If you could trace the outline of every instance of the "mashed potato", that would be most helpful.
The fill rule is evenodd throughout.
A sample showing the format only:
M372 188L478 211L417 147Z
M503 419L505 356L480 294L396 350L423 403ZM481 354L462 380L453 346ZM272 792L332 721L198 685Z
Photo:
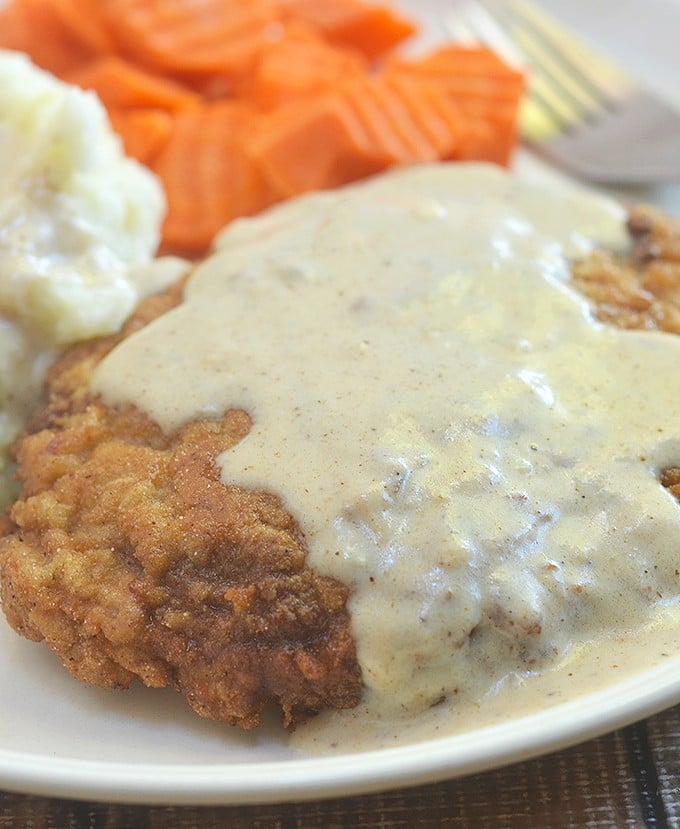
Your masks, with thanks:
M0 347L4 356L0 368L0 506L12 497L11 468L8 452L38 394L46 366L57 349L83 339L116 331L142 295L176 277L183 265L174 259L150 263L157 246L165 204L161 186L151 173L125 155L96 96L67 85L33 66L25 55L0 50L0 160L3 172L0 181Z

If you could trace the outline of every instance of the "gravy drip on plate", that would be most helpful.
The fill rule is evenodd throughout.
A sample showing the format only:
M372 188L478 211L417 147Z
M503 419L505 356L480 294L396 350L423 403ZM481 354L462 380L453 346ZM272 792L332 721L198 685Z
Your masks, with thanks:
M221 236L216 252L194 273L184 304L120 345L101 363L92 386L108 403L137 405L170 431L196 416L218 416L227 408L243 408L253 415L253 430L241 444L219 457L224 482L277 491L302 524L313 566L353 586L350 608L366 690L366 707L384 717L411 716L449 699L459 706L554 664L589 640L641 626L674 605L678 591L677 557L680 508L658 482L659 469L680 459L680 339L655 332L620 331L595 322L585 301L569 287L570 260L598 245L623 249L627 243L621 208L569 186L549 192L485 165L435 165L404 170L346 190L303 198L253 220L238 221Z

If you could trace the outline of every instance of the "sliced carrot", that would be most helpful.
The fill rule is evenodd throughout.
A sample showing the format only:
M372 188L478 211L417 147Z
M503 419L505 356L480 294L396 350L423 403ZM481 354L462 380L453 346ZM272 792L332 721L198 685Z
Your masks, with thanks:
M503 62L497 55L487 49L450 46L439 50L419 60L409 61L399 57L392 58L386 63L385 76L394 80L404 78L431 91L436 89L454 104L465 125L465 135L460 137L453 158L485 160L507 165L517 141L517 114L524 86L523 76ZM446 118L449 114L439 101L437 110Z
M0 48L12 49L27 52L37 65L46 70L58 75L70 70L92 56L92 52L69 33L57 15L51 0L16 0L3 10L0 19Z
M348 79L363 76L368 70L366 60L359 52L330 45L316 30L304 24L293 24L287 28L285 37L262 52L258 59L254 69L246 78L237 94L249 97L259 106L268 109L305 97L322 93Z
M373 143L375 153L384 160L385 166L456 158L467 139L467 118L456 101L438 84L433 84L403 76L376 76L345 86L342 93L348 96Z
M371 143L372 151L380 160L382 169L394 164L404 163L411 160L411 150L395 127L390 113L375 97L381 93L376 89L375 79L363 78L358 81L346 85L340 90L340 94L356 114L358 120L362 125Z
M238 216L254 214L276 201L308 191L338 187L394 165L437 159L478 159L507 164L517 140L516 117L524 79L489 50L451 46L415 60L387 53L416 30L412 23L390 7L354 0L14 0L0 12L0 46L29 52L37 64L74 83L96 91L106 106L128 154L154 168L165 184L169 205L164 231L165 250L201 254L221 227ZM372 62L377 56L384 59L378 72Z
M27 3L22 0L15 0L0 9L0 48L22 51L29 51L28 47L33 44L35 37L31 24Z
M165 147L152 166L164 183L168 200L168 213L164 227L164 246L167 250L197 254L207 248L218 230L238 216L255 214L281 197L269 184L246 150L247 139L260 121L253 109L239 102L218 102L197 109L180 112L175 116L172 134Z
M437 85L428 85L405 76L384 76L384 83L398 94L404 105L408 108L412 118L427 137L434 148L437 158L451 159L459 143L462 129L460 110Z
M375 156L374 146L352 108L339 95L328 93L278 109L268 117L263 128L249 144L249 153L273 187L284 198L314 190L337 187L379 171L384 168L384 161Z
M117 40L129 54L147 66L164 71L196 73L241 74L249 69L261 49L280 36L280 22L282 14L273 0L151 0L108 0L105 7L106 19Z
M109 108L109 116L113 128L121 138L127 155L151 167L167 144L172 134L174 123L173 115L161 109L119 109Z
M281 0L282 6L296 18L314 25L333 43L358 49L371 60L383 55L415 33L417 27L415 23L388 6L367 3L362 0Z
M240 90L247 85L242 76L236 76L232 73L221 73L217 72L205 73L191 73L181 72L181 81L185 86L197 94L206 102L232 99L238 97L246 99L250 96L241 94ZM180 73L167 72L167 76L180 77Z
M458 105L438 85L420 84L420 94L426 101L432 113L445 124L450 136L447 146L443 147L440 156L441 160L455 160L460 159L462 149L468 140L470 125L469 121L461 111Z
M65 75L66 80L83 88L94 90L106 106L117 109L134 107L159 108L174 111L199 105L201 100L199 96L179 83L150 73L122 58L114 56L100 58L81 67Z
M384 77L370 78L367 87L367 92L372 99L376 108L380 108L390 120L394 132L404 144L407 150L407 155L404 160L408 162L437 160L437 149L419 120L403 95L401 90L387 82Z
M116 43L105 23L102 12L103 5L102 0L52 0L54 11L65 28L76 40L96 54L114 54L117 50Z
M506 166L510 163L513 151L517 143L517 103L511 104L491 98L462 94L458 90L452 91L447 83L427 81L420 82L420 94L428 97L433 101L440 116L446 119L453 117L460 130L457 143L452 153L445 153L440 157L461 160L486 160Z
M434 74L467 74L521 76L505 62L494 52L486 47L452 44L437 49L418 59L410 59L397 55L391 55L386 61L385 66L387 70L392 70L400 67L410 71L426 72Z
M416 77L438 82L445 85L450 92L460 97L472 97L480 100L503 101L516 106L524 90L524 76L506 64L492 52L483 48L470 48L451 46L439 50L419 60L407 61L402 58L392 58L387 61L384 71L389 75L405 75L412 78Z

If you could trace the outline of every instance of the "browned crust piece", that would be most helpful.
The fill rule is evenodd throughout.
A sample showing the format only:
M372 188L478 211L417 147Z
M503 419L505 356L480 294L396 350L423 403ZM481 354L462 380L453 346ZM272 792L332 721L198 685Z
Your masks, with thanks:
M661 474L661 484L665 487L680 501L680 467L670 467L663 470Z
M349 590L334 579L323 577L305 565L306 552L301 530L274 495L222 485L214 458L244 437L251 425L247 413L229 410L222 420L198 420L169 437L137 410L115 411L89 398L86 385L94 367L121 338L112 337L72 349L50 372L48 402L35 418L31 432L16 448L23 493L11 512L12 527L0 544L3 607L10 624L28 639L45 640L74 676L96 685L126 687L137 677L150 686L176 688L199 714L248 729L257 726L267 703L279 704L287 728L320 709L353 707L361 697L361 680L346 604ZM122 334L126 336L181 300L180 286L142 304Z
M657 329L680 335L680 221L647 206L638 206L630 210L628 226L633 242L631 254L625 257L604 251L598 251L574 265L573 279L576 288L594 303L598 317L601 321L630 329Z

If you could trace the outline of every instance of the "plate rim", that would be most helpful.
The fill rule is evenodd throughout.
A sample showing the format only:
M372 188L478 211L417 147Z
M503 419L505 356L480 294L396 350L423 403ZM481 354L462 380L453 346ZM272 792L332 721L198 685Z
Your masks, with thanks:
M280 803L367 794L449 780L529 760L543 754L567 748L625 726L680 703L680 654L667 657L659 664L603 688L510 720L459 734L410 743L403 746L323 756L305 756L268 761L213 763L128 763L85 760L0 749L0 787L19 793L94 801L152 805L247 805Z

